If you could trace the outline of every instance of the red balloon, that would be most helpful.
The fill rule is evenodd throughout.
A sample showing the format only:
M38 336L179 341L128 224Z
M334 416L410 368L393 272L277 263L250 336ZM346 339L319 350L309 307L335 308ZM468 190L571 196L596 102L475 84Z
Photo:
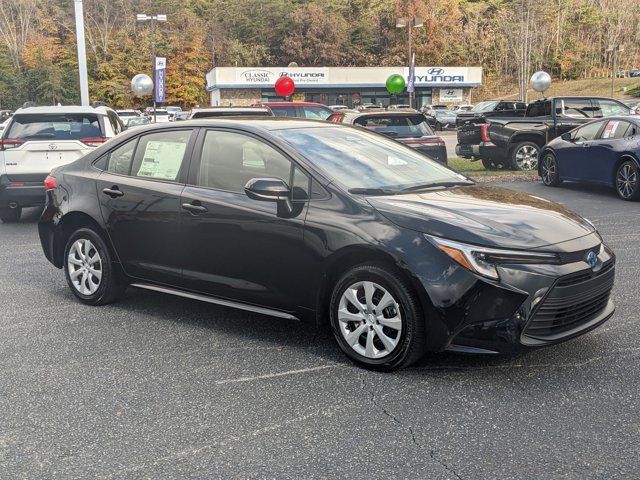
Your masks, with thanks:
M275 83L275 90L278 95L283 97L287 97L293 94L295 87L295 83L291 78L286 76L281 76Z

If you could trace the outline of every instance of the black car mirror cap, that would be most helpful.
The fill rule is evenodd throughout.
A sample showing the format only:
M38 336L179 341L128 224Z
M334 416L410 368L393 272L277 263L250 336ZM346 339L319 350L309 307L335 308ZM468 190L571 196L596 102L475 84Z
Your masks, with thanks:
M570 132L567 132L561 135L561 139L565 141L570 141L572 140Z
M290 198L291 191L289 187L282 179L276 178L253 178L247 182L244 188L246 194L249 198L260 201L270 201L274 202L285 201Z

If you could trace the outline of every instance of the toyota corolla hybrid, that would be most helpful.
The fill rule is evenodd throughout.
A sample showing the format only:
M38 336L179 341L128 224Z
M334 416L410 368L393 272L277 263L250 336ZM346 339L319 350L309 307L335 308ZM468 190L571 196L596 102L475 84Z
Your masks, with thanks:
M48 200L38 228L46 258L63 271L70 289L81 302L95 306L116 300L128 285L279 317L329 323L339 347L354 361L368 368L389 370L411 364L427 351L510 352L554 344L589 331L606 321L615 311L610 295L614 280L614 255L590 223L555 203L518 192L479 185L398 142L366 129L325 122L285 119L191 121L140 128L123 135L69 165L54 169L46 183Z

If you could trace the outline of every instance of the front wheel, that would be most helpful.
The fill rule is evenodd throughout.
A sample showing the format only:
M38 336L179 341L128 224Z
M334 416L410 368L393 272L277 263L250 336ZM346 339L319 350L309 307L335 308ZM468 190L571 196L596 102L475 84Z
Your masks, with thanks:
M64 265L65 277L72 292L81 302L90 305L102 305L114 301L124 293L126 285L118 276L118 272L114 270L110 253L100 235L90 228L80 228L69 237L65 247Z
M378 265L362 265L349 270L335 285L330 302L330 320L333 333L342 351L357 364L366 368L384 371L390 371L410 365L423 355L426 341L425 322L419 302L410 284L390 268Z
M0 219L4 223L14 223L19 221L21 217L22 209L23 208L19 207L14 208L0 208Z
M620 164L616 172L616 191L619 197L625 200L637 200L640 196L640 173L637 164L631 160L627 160Z
M555 156L552 152L547 152L543 157L541 166L540 173L543 183L547 186L554 187L560 185L562 181L559 176L557 161Z
M512 167L517 170L536 170L538 166L538 160L540 151L540 147L532 142L526 141L516 144L512 150L511 159Z

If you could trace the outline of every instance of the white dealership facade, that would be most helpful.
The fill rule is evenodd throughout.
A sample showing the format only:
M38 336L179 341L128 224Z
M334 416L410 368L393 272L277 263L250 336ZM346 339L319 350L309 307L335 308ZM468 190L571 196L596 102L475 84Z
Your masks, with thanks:
M408 67L216 67L207 74L206 80L212 106L247 105L262 101L276 101L284 99L275 93L274 86L276 80L282 76L290 76L296 84L296 91L293 97L293 101L311 101L329 105L342 104L352 107L362 104L371 103L386 105L397 103L407 103L408 99L406 92L396 96L391 95L386 91L385 84L388 77L394 74L402 74L408 81L409 71ZM455 104L472 103L472 88L482 85L482 67L457 67L415 66L415 97L417 107L427 104Z

